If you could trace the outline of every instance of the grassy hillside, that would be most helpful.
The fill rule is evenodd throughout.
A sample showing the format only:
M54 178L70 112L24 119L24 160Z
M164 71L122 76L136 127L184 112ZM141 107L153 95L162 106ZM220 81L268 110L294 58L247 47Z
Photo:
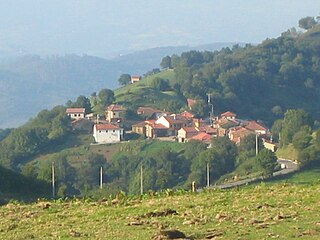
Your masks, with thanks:
M180 96L174 91L161 91L152 87L151 84L155 78L159 78L166 79L170 81L174 78L174 72L171 70L167 70L159 73L148 76L144 78L140 81L136 83L125 86L115 90L116 102L130 106L136 107L141 106L151 106L157 108L163 109L167 105L166 103L171 100L179 102L183 107L186 103L184 97Z
M76 200L48 202L42 201L29 205L15 203L0 207L0 239L29 239L33 238L46 239L72 239L76 237L80 239L150 239L155 236L162 240L160 233L164 234L169 230L179 230L192 239L295 239L301 237L301 239L319 239L320 235L319 220L320 216L319 193L319 184L307 187L300 185L284 184L266 185L262 184L252 187L220 191L216 190L197 194L186 193L164 194L160 196L128 197L120 194L117 199L105 199L97 202L92 200Z

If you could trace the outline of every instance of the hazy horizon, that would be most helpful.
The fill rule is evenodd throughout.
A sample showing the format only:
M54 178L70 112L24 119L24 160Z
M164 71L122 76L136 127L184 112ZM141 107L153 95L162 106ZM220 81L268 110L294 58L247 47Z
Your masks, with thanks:
M192 46L217 42L239 42L258 43L267 38L273 38L278 36L283 32L292 27L298 27L298 20L303 17L320 15L320 1L311 0L299 1L280 0L276 1L250 0L244 1L230 0L204 1L187 0L182 2L177 0L170 1L148 1L144 0L128 1L121 0L115 1L103 0L70 0L66 1L58 0L51 1L39 0L24 1L20 0L15 0L8 2L0 1L0 54L37 54L42 55L85 54L103 57L108 57L118 54L158 47L187 45Z

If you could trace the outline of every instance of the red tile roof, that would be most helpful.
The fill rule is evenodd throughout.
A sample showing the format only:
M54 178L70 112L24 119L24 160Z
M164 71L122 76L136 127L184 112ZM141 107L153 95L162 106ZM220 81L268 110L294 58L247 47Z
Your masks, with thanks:
M150 126L154 129L169 129L167 127L161 124L157 124L153 123L155 124L147 124Z
M199 132L199 129L195 127L182 127L184 128L180 128L183 129L186 133Z
M234 117L238 116L234 113L229 111L225 112L220 115L223 117Z
M240 143L241 139L242 138L251 134L255 134L253 132L243 127L237 127L235 128L230 130L230 140L236 143Z
M184 111L184 112L179 114L180 116L191 119L192 118L195 116L191 113L186 111Z
M190 138L189 140L198 140L204 142L210 142L212 140L212 136L206 133L202 132L200 132L200 133Z
M221 119L219 119L217 123L218 123L220 127L225 128L235 127L236 126L240 124L237 121L229 119L223 118Z
M112 104L108 106L107 109L109 111L125 111L126 110L122 105Z
M200 127L199 126L199 131L202 132L208 133L209 134L213 134L217 133L217 129L212 127L209 125L205 125Z
M94 125L97 130L119 130L122 129L118 126L110 124L96 124Z
M267 131L267 128L262 124L255 121L249 121L245 126L246 129L253 131Z
M189 120L184 117L178 116L163 116L170 124L181 123L187 123L188 121Z
M66 111L66 113L74 113L72 114L77 113L85 113L85 108L67 108Z

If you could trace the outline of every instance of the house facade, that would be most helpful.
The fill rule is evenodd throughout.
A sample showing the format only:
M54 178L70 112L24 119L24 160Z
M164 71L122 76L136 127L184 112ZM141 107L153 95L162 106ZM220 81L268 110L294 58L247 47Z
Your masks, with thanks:
M118 123L123 121L123 114L124 114L126 110L123 106L115 104L110 104L106 109L106 120L110 123Z
M67 115L71 117L70 118L74 120L81 119L85 118L85 108L67 108L66 111Z
M109 124L95 124L93 128L93 136L95 140L96 143L113 143L120 142L123 138L123 129L115 125Z
M235 113L228 111L223 113L219 116L222 118L224 118L230 120L235 120L237 116Z
M136 83L134 82L139 82L141 80L141 76L135 75L131 77L131 84Z
M199 133L199 129L195 127L184 127L179 130L178 131L178 136L177 134L178 142L187 142L189 138L190 138L198 134Z

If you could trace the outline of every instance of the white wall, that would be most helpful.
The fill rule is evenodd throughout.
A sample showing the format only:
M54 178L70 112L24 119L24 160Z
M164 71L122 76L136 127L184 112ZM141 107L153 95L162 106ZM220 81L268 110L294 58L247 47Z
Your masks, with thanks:
M96 127L94 127L94 131L93 135L97 143L109 143L120 142L123 136L123 129L105 130L96 130Z

